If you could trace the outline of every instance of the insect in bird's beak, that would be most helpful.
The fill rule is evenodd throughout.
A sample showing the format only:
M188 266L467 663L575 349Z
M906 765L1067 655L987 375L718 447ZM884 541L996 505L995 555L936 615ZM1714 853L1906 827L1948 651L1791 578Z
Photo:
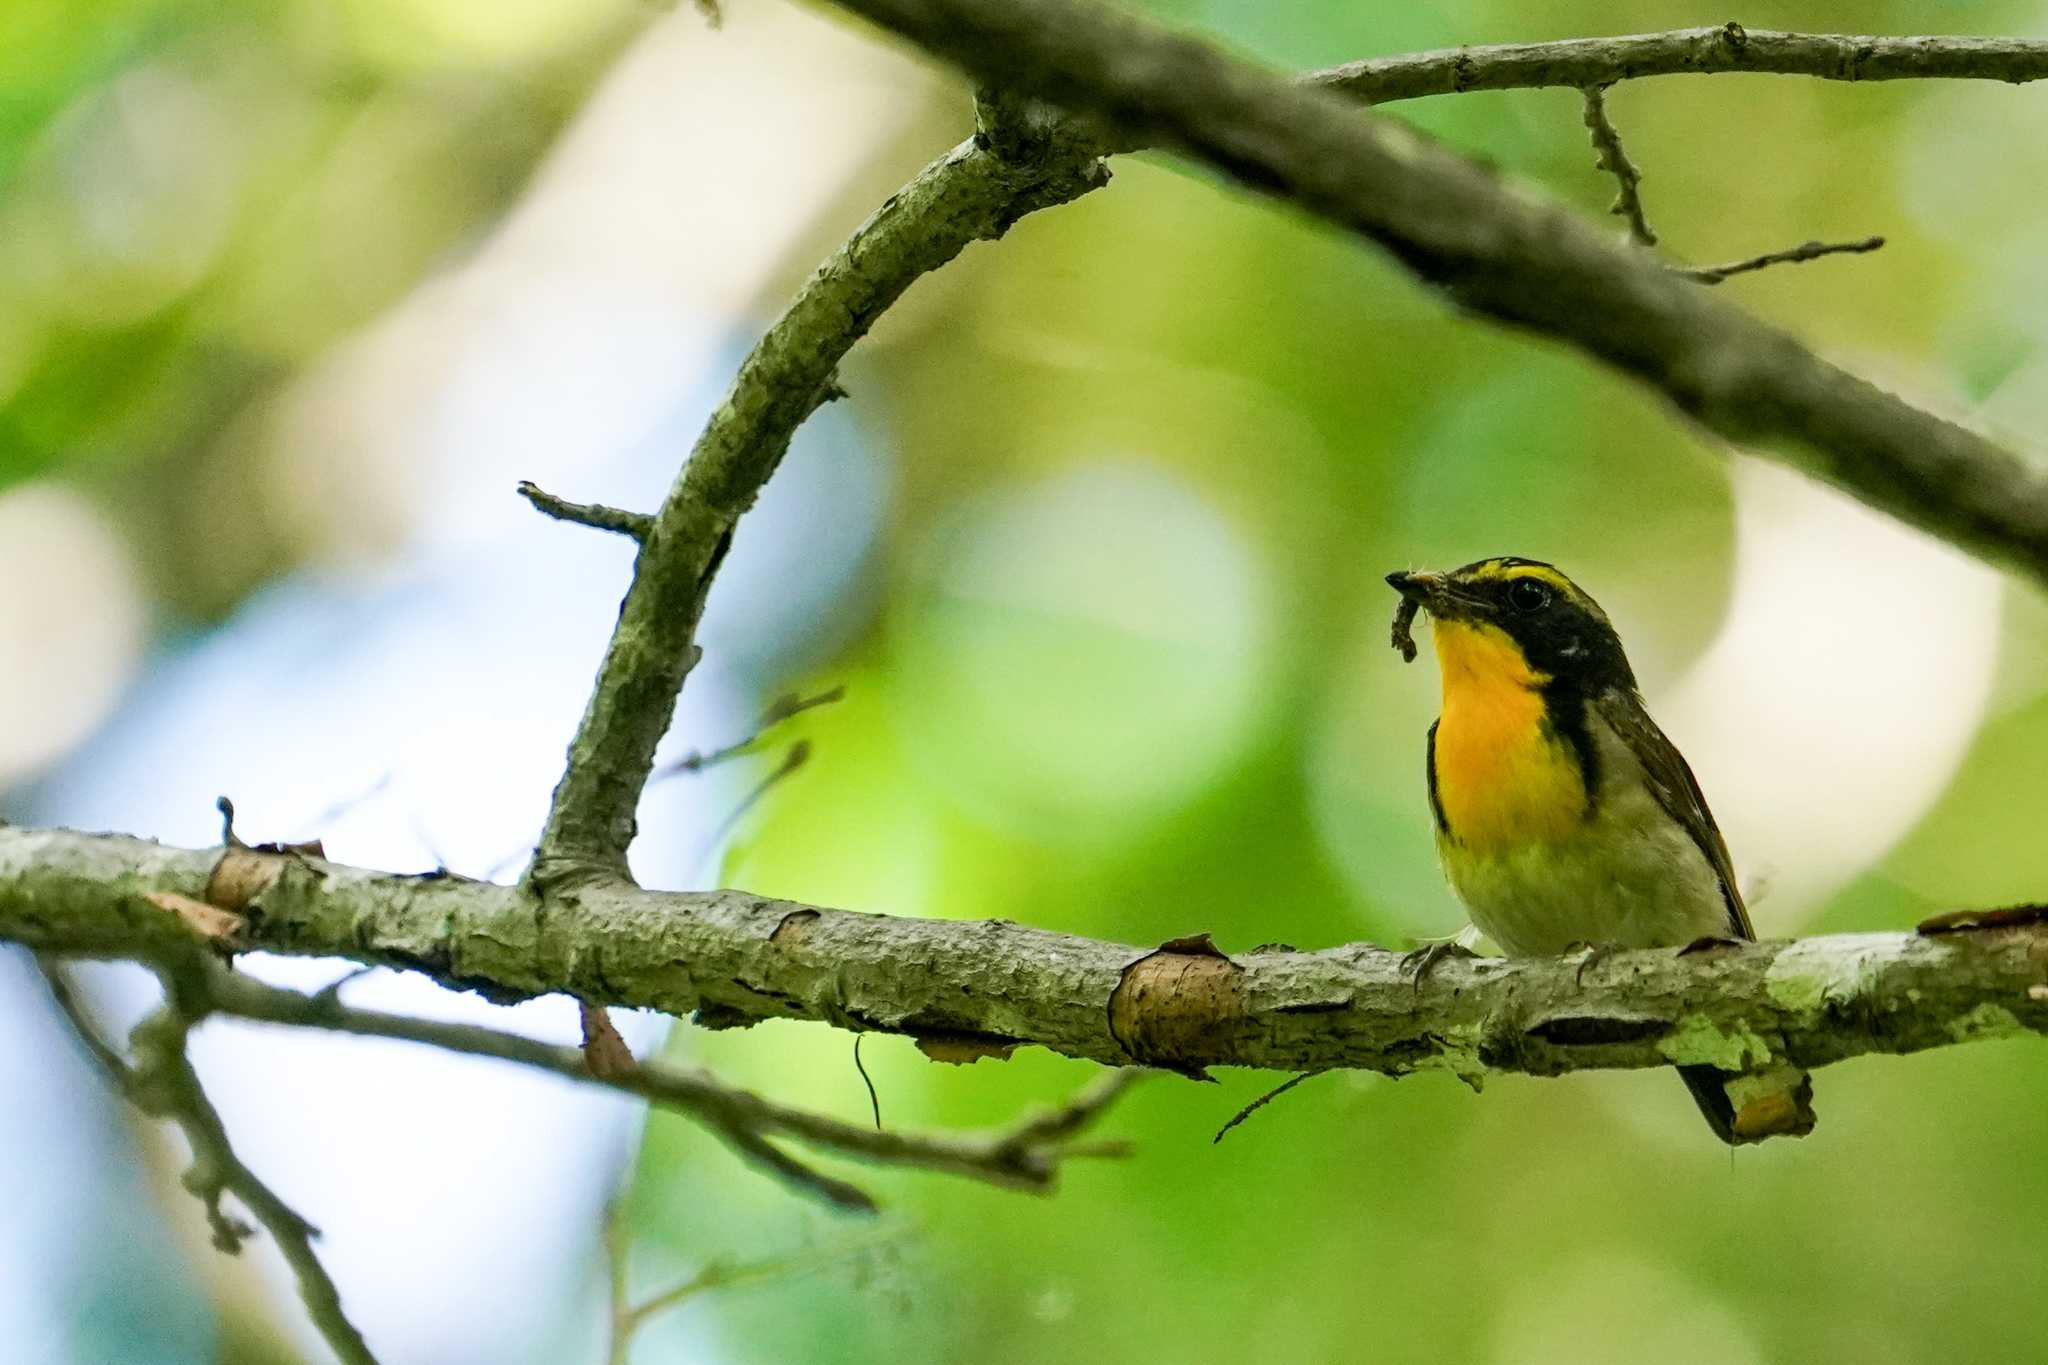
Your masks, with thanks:
M1413 662L1418 652L1412 634L1413 622L1419 608L1442 601L1444 578L1438 573L1397 571L1386 576L1386 581L1401 594L1402 599L1397 608L1391 628L1391 642L1406 662Z

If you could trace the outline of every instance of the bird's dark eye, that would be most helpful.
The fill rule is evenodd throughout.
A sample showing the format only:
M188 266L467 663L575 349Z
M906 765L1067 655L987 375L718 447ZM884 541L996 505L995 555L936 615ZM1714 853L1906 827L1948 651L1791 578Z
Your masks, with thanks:
M1509 584L1506 595L1510 605L1520 612L1535 612L1548 605L1551 600L1551 592L1544 584L1529 578L1519 578Z

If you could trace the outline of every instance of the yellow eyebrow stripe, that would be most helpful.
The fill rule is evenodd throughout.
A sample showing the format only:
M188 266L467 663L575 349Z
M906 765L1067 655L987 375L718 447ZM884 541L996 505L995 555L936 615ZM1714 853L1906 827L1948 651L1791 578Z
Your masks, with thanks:
M1481 581L1506 581L1523 578L1544 582L1560 592L1572 596L1579 595L1576 585L1555 569L1541 566L1492 561L1479 568L1472 576Z

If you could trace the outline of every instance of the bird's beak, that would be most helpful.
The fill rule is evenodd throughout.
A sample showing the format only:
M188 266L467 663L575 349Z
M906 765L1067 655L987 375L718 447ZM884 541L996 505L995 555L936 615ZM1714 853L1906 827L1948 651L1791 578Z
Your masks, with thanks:
M1386 576L1386 581L1405 598L1433 611L1445 599L1445 580L1443 574L1432 572L1417 572L1397 571Z

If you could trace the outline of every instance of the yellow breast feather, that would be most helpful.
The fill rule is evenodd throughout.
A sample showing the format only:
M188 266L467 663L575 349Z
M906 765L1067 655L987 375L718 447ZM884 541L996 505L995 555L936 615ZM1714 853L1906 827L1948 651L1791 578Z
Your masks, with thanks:
M1434 774L1437 798L1452 847L1483 856L1500 853L1524 844L1567 837L1581 826L1588 804L1581 767L1568 742L1549 724L1542 686L1549 679L1530 668L1521 650L1507 634L1492 625L1441 620L1432 626L1443 685L1442 711L1434 743Z

